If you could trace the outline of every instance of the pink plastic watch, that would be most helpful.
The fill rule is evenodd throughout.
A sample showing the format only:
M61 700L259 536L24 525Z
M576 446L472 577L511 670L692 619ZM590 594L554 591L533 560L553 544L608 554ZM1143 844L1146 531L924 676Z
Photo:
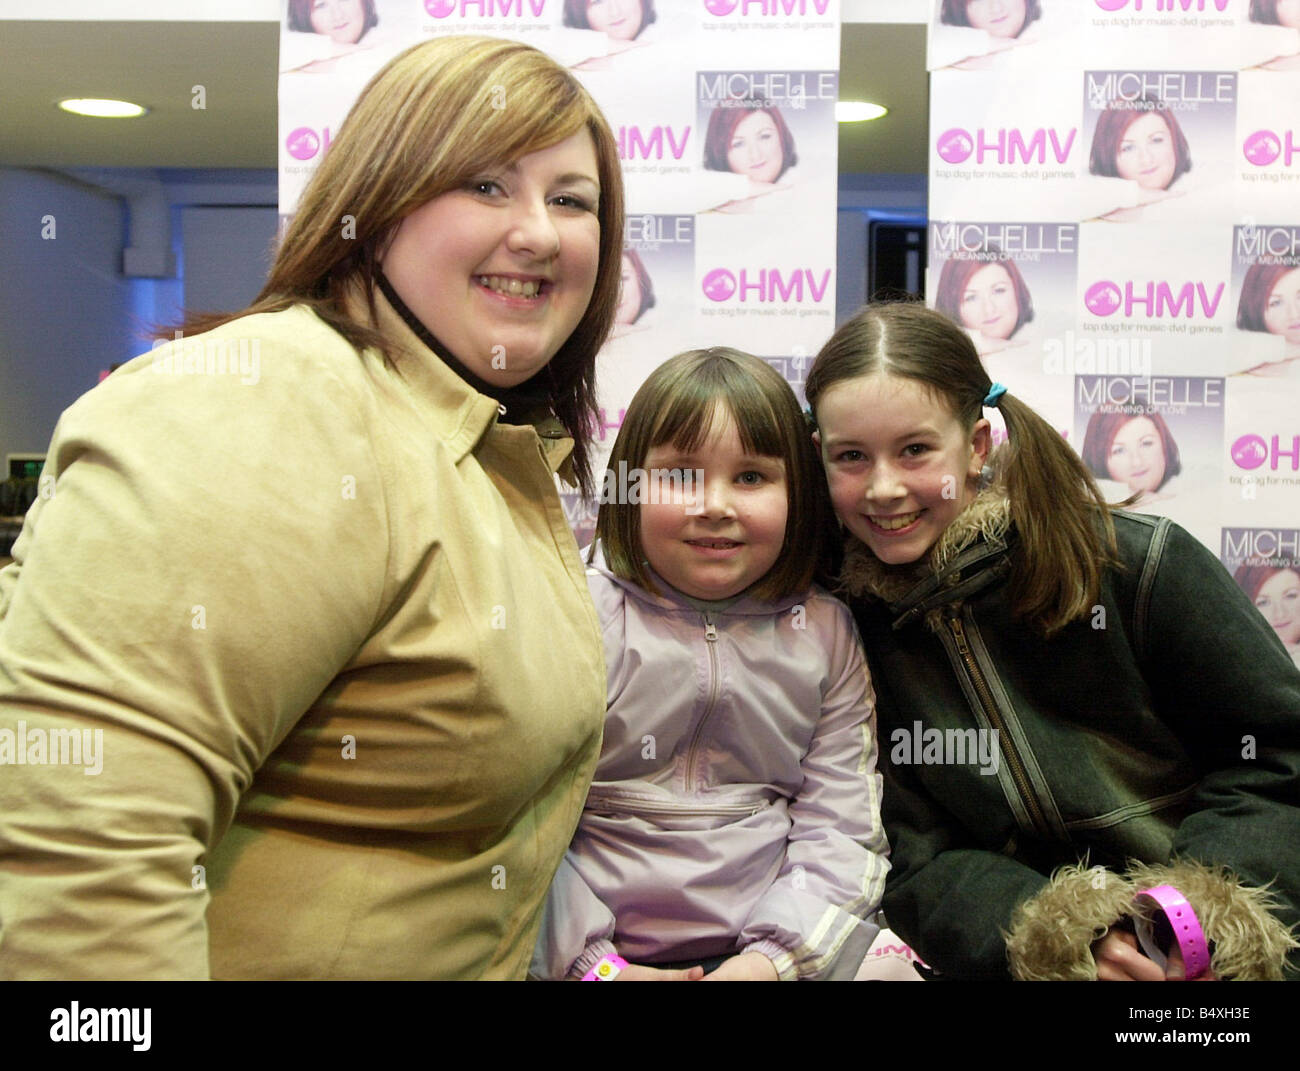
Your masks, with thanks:
M1162 885L1139 891L1134 902L1146 899L1164 913L1170 924L1183 958L1186 980L1192 980L1208 970L1210 963L1208 945L1201 925L1187 899L1174 886ZM1151 920L1142 912L1133 918L1136 934L1145 953L1163 970L1167 968L1167 957L1159 948L1154 939Z
M628 966L628 961L617 955L604 955L594 967L583 976L582 981L613 981L622 970Z

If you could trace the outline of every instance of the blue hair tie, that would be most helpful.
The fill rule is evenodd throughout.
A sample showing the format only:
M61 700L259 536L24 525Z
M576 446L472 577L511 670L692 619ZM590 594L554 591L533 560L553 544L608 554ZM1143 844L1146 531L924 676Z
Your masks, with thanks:
M988 393L983 400L983 405L989 407L997 407L1000 397L1006 393L1007 388L1000 383L994 382Z

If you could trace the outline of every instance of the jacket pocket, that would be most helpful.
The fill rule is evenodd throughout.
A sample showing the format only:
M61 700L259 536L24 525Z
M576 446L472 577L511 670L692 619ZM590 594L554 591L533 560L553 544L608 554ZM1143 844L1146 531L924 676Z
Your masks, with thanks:
M604 816L655 816L670 819L714 818L733 819L756 815L770 807L773 803L768 796L755 793L732 798L677 798L642 792L615 791L593 787L588 796L585 808L587 812Z
M1192 797L1198 787L1199 782L1171 793L1142 800L1116 808L1106 813L1088 818L1069 821L1065 824L1069 830L1094 830L1112 827L1137 818L1144 818L1183 804Z

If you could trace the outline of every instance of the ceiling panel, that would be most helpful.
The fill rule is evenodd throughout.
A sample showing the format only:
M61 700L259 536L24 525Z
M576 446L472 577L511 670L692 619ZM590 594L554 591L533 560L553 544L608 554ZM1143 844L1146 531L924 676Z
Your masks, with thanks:
M276 163L277 22L4 21L0 30L0 165L31 167L274 168ZM841 99L870 99L891 109L882 120L840 127L840 172L923 172L926 168L927 83L924 66L924 25L846 24L842 30ZM73 116L56 109L57 100L72 96L112 96L144 103L152 111L141 119L110 121ZM204 86L205 109L192 108L196 85Z

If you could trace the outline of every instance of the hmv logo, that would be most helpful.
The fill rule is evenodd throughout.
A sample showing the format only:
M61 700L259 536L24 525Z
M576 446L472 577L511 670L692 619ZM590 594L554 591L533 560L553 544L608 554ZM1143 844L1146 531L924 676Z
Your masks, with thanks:
M680 160L686 149L691 131L690 126L682 127L676 133L672 127L664 126L643 127L635 126L620 126L618 133L618 154L620 159L663 159L666 140L668 149L673 159Z
M729 15L735 12L742 16L758 15L772 17L807 15L810 10L818 15L824 15L829 7L830 0L703 0L704 7L712 16L719 17Z
M313 158L328 148L331 140L329 127L323 128L319 131L305 126L292 130L285 140L285 147L290 156L297 160L305 161Z
M1019 128L1004 128L993 131L980 128L973 134L964 128L951 128L940 135L936 142L936 152L948 164L959 164L967 161L974 153L976 164L983 164L990 156L997 164L1033 163L1046 164L1049 150L1057 163L1064 163L1069 156L1077 135L1077 127L1063 133L1053 128L1038 128L1027 135Z
M1202 12L1211 7L1218 12L1223 12L1232 0L1144 0L1116 0L1095 0L1096 6L1105 12L1114 12L1130 7L1135 12L1141 12L1145 9L1158 12L1193 11Z
M824 270L818 278L810 268L795 269L784 273L775 268L761 269L755 272L743 268L736 274L723 267L707 272L702 281L702 288L706 297L715 302L722 302L735 298L742 302L753 300L760 302L803 302L807 300L820 303L826 295L831 273L829 268Z
M1259 434L1246 434L1235 440L1230 448L1230 453L1234 463L1238 468L1253 470L1268 462L1272 471L1278 470L1280 458L1289 458L1291 471L1300 471L1300 435L1293 436L1288 444L1279 436L1275 434L1266 439Z
M1126 318L1133 317L1135 309L1141 308L1146 319L1182 316L1188 320L1196 317L1198 305L1201 315L1207 319L1212 318L1218 309L1225 287L1225 283L1219 283L1211 296L1203 282L1187 282L1176 291L1168 281L1139 283L1128 281L1121 285L1109 280L1101 280L1091 285L1085 293L1084 301L1086 309L1095 316L1108 317L1122 310Z
M1243 143L1243 154L1250 163L1258 167L1268 166L1282 158L1285 167L1291 167L1297 151L1294 131L1290 130L1279 132L1263 129L1250 134Z
M458 14L462 17L474 16L480 18L502 17L507 18L523 18L528 13L535 17L542 16L546 0L425 0L424 8L431 17L442 19Z

